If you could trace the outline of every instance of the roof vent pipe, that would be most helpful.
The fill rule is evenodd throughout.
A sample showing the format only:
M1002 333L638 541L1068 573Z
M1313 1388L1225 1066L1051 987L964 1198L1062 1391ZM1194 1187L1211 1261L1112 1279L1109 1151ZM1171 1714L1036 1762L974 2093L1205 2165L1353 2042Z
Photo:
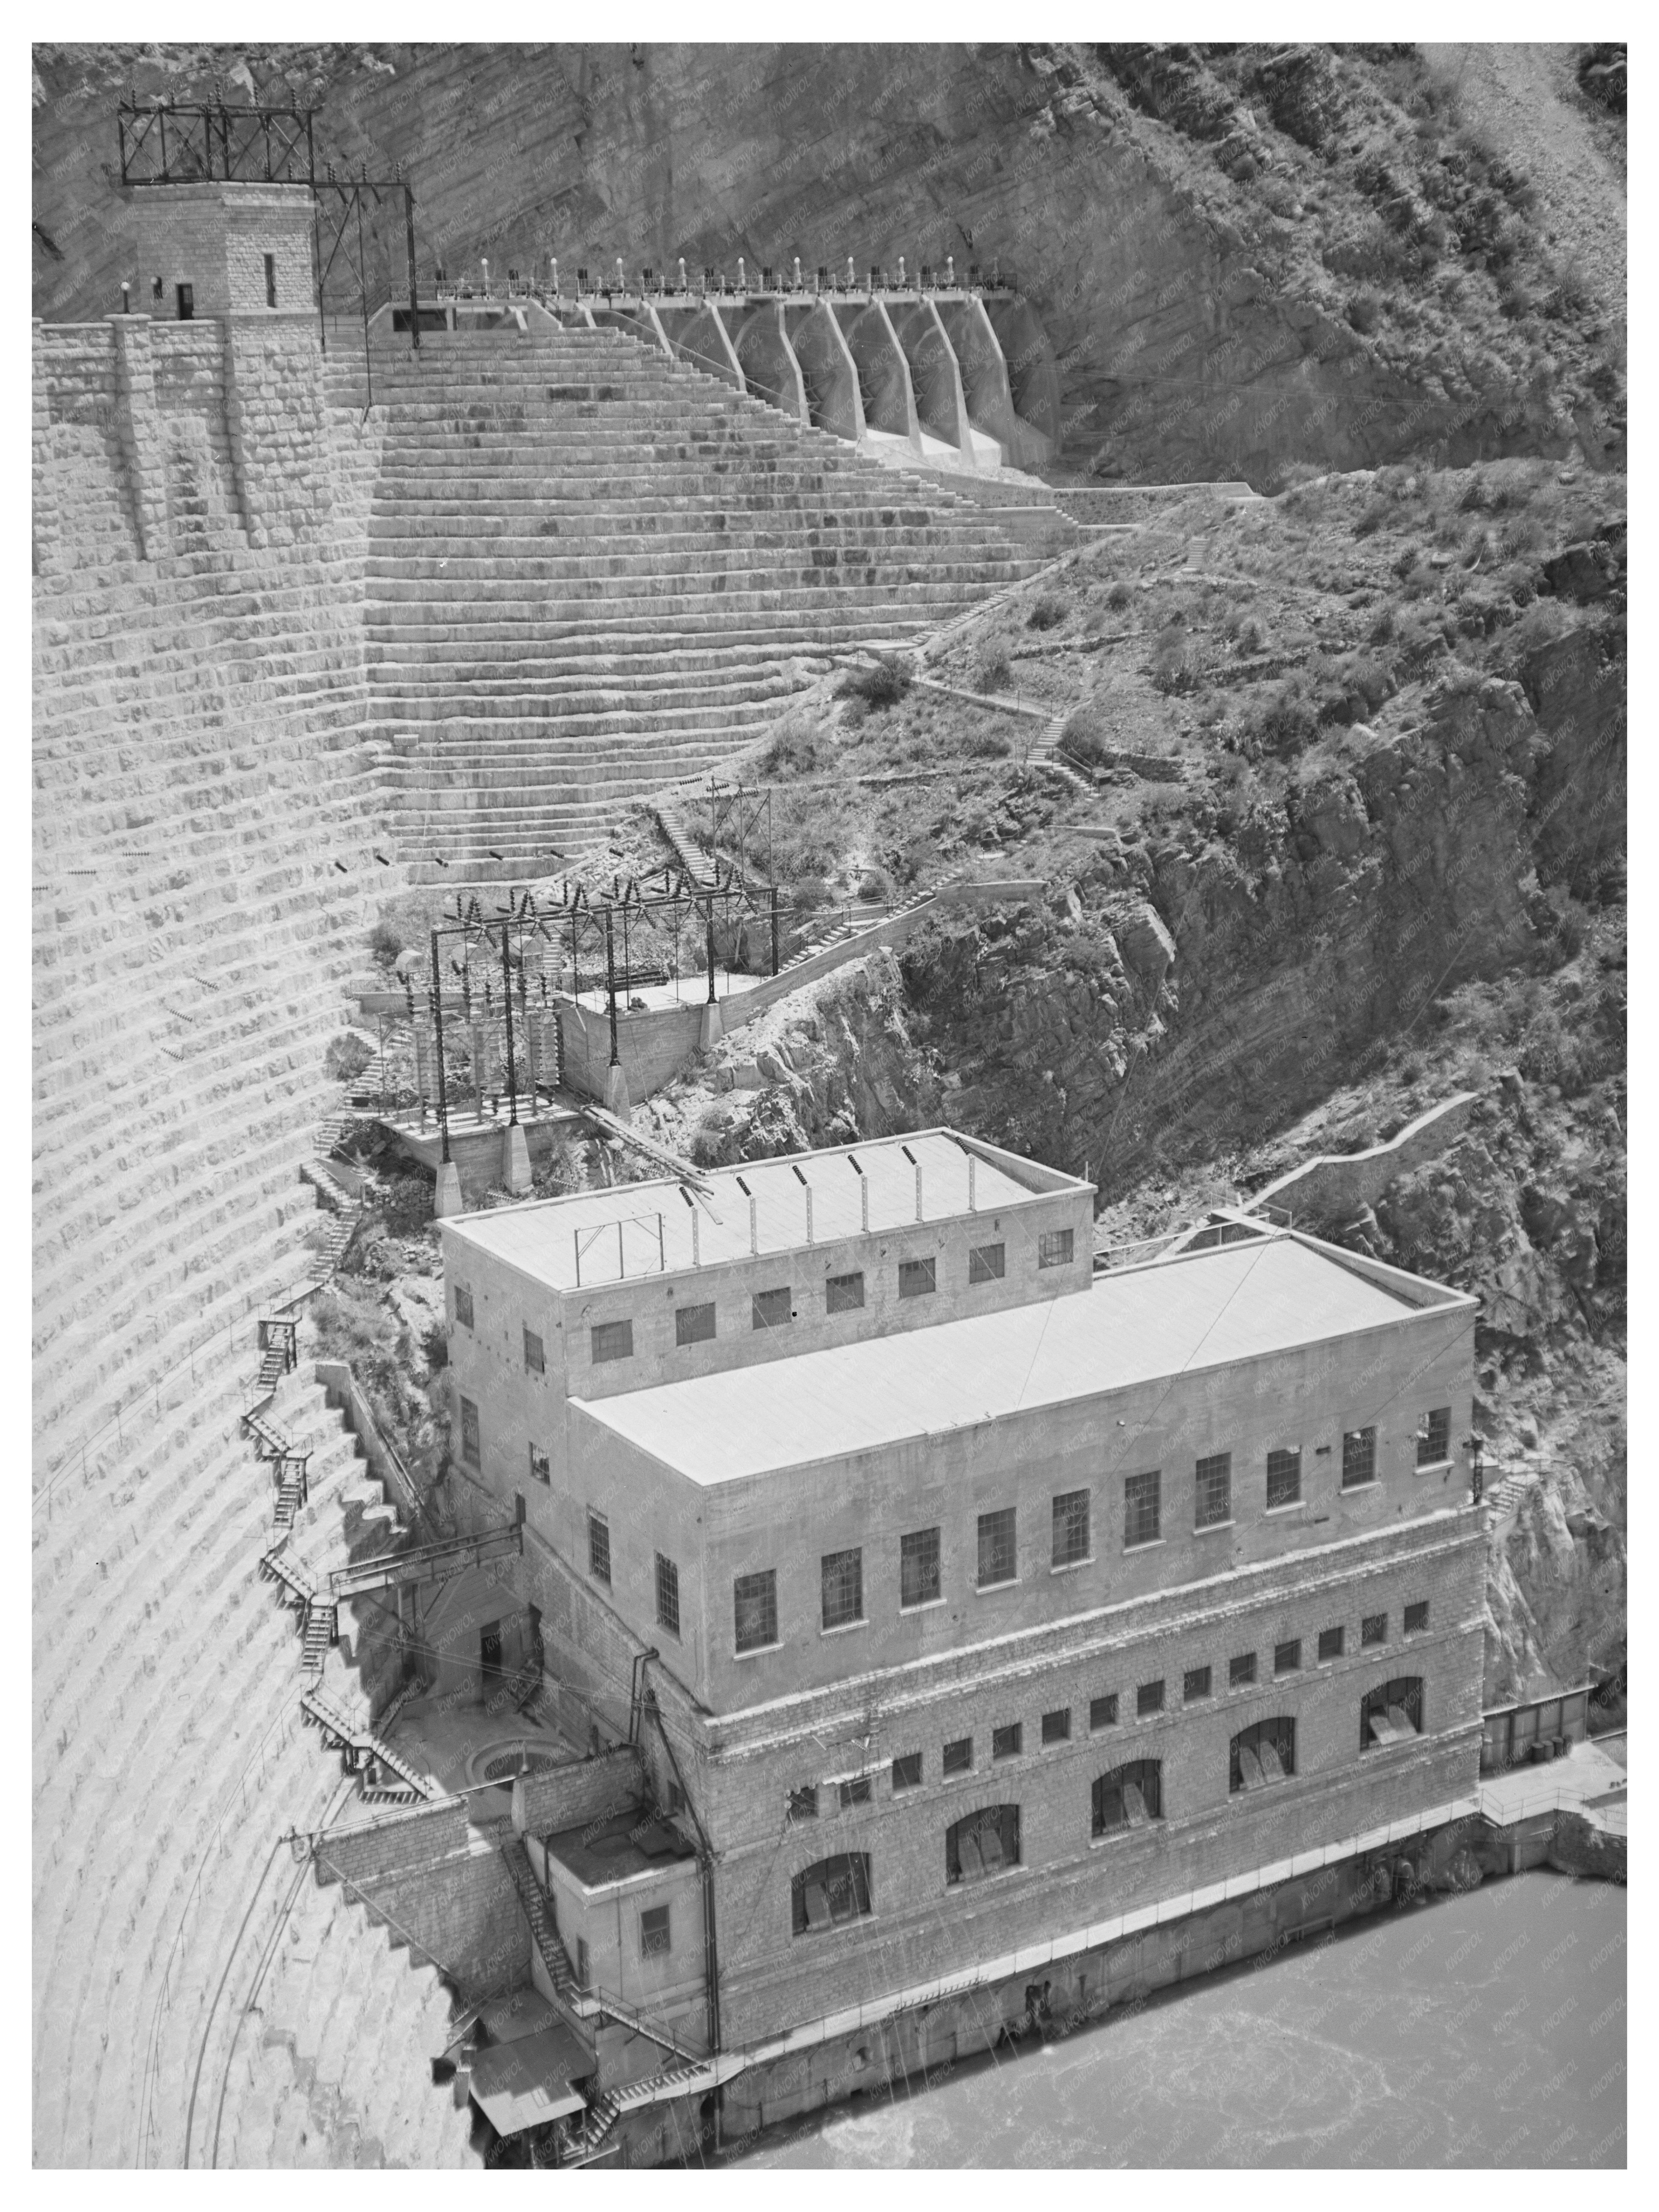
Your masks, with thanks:
M742 1177L736 1178L738 1187L748 1199L750 1212L750 1247L751 1256L757 1255L757 1215L756 1197Z
M864 1171L854 1154L849 1152L847 1156L849 1163L860 1182L861 1217L861 1231L867 1234L869 1228L869 1212L868 1182Z
M805 1208L805 1239L807 1246L811 1247L814 1242L813 1229L813 1194L810 1182L799 1166L792 1163L795 1176L804 1188Z
M976 1212L975 1197L975 1158L970 1152L968 1157L968 1206L970 1213Z

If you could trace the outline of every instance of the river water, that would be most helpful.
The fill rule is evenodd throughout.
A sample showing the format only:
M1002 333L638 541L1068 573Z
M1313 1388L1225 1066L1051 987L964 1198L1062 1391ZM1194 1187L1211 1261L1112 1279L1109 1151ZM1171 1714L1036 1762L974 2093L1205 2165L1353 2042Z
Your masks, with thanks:
M1040 2045L1035 2040L945 2069L923 2094L854 2101L769 2131L738 2157L744 2166L865 2167L1622 2166L1626 2160L1626 1889L1538 1871L1373 1917L1329 1940L1190 1984Z

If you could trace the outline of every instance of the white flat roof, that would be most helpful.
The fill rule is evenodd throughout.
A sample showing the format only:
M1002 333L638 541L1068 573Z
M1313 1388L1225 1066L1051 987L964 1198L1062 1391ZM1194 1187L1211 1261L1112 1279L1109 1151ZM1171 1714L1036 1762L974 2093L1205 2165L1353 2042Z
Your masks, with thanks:
M826 1243L862 1234L861 1180L868 1185L868 1232L884 1233L916 1224L916 1166L921 1166L924 1224L969 1214L969 1152L950 1133L931 1131L704 1172L707 1198L674 1179L635 1183L469 1215L445 1225L456 1239L510 1263L562 1291L611 1284L693 1267L695 1209L696 1262L706 1265L740 1260L750 1255L750 1197L755 1200L756 1249L762 1254L794 1251L807 1244L807 1189L811 1192L811 1243ZM993 1214L1088 1185L1031 1163L1029 1172L1051 1188L1030 1187L974 1146L975 1213Z
M1409 1301L1292 1236L1277 1235L1096 1278L1087 1292L664 1384L580 1405L586 1414L657 1460L705 1486L851 1454L1285 1350L1410 1319L1415 1312L1468 1313L1474 1303L1463 1294L1419 1285Z

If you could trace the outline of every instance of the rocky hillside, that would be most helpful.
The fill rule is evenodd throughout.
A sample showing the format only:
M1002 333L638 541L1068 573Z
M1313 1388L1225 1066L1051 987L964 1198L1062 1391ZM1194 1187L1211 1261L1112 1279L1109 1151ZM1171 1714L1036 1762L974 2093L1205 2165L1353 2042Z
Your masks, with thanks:
M1060 362L1066 430L1060 473L1155 482L1235 478L1275 489L1297 462L1350 468L1415 453L1452 463L1502 453L1581 453L1594 468L1624 465L1624 126L1622 49L1263 46L38 46L34 51L34 311L56 320L107 313L134 270L113 153L118 96L262 99L319 105L319 151L339 163L412 179L423 267L562 270L719 268L833 264L1000 264L1038 306ZM401 216L369 248L377 285L402 282Z

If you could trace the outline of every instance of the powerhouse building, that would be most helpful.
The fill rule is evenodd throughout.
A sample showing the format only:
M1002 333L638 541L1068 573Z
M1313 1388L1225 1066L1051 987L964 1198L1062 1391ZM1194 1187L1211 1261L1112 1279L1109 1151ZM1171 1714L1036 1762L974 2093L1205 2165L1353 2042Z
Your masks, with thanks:
M653 1779L652 1808L525 1839L579 1988L648 2014L767 2119L834 2090L811 2057L878 2019L914 2014L924 2063L955 2051L964 1993L1040 1969L1044 1997L1085 1992L1105 1946L1222 1899L1265 1891L1354 1845L1429 1832L1474 1790L1481 1735L1483 1550L1463 1459L1471 1419L1474 1300L1304 1236L1237 1221L1151 1263L1096 1268L1091 1185L945 1129L466 1216L441 1224L459 1461L477 1493L524 1521L515 1633L541 1650L570 1733L639 1744ZM501 1624L475 1611L447 1624L455 1665L501 1664ZM793 2055L793 2071L769 2102L760 2063Z

